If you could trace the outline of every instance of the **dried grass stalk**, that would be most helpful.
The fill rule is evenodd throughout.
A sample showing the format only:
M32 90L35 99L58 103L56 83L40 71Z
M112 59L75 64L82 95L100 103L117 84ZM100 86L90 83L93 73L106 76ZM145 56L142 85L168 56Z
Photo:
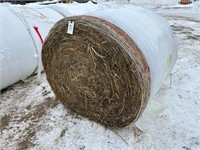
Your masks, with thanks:
M129 125L132 121L136 121L146 106L150 91L150 71L144 57L135 43L123 30L107 21L95 17L87 16L76 16L62 19L52 28L44 44L42 51L42 57L44 69L46 73L47 79L58 99L69 109L78 114L86 117L103 125L117 128ZM67 34L68 21L74 21L75 23L74 31L73 35Z

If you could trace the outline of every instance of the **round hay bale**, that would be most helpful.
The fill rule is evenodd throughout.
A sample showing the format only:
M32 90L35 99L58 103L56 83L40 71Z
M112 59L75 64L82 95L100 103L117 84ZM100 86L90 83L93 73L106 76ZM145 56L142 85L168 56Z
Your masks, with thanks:
M117 127L123 127L128 125L133 121L137 120L146 106L148 100L152 91L152 75L150 65L142 50L138 46L130 35L126 33L123 29L103 17L99 17L97 13L109 16L102 10L93 15L83 16L76 16L63 19L56 23L50 32L43 46L42 53L43 66L49 83L57 98L68 108L74 112L106 126ZM73 34L68 34L67 30L69 22L74 22L74 29ZM175 55L173 55L173 61L169 62L169 66L171 69L175 61ZM128 8L122 10L122 14L126 15ZM121 9L112 9L113 14L118 12Z

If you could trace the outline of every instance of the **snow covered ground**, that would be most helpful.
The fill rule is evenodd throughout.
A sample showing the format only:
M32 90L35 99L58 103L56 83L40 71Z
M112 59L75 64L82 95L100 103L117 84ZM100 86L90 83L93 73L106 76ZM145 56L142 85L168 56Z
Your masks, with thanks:
M200 150L200 59L200 1L197 1L190 5L178 7L177 0L141 0L139 1L131 0L131 3L152 9L167 19L172 27L179 49L178 60L169 78L167 78L158 92L149 102L147 108L140 119L134 124L120 130L115 130L107 129L95 123L71 113L65 109L61 103L56 100L43 73L40 81L36 80L36 77L32 77L23 82L20 82L2 91L0 99L0 115L1 119L0 130L0 150L22 149L39 150L45 150L49 149L56 150L122 150L144 149L161 150L175 149L176 150ZM128 3L124 0L119 2L120 3Z

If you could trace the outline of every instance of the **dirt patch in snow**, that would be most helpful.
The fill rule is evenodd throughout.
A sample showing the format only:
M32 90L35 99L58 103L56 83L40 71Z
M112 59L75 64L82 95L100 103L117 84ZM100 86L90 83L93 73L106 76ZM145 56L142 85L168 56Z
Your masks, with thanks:
M174 31L186 31L184 30L189 31L193 31L195 30L190 27L188 27L180 25L171 25L171 27L173 30ZM186 33L188 33L187 31Z
M0 129L1 131L8 126L11 119L11 115L9 114L5 114L7 115L3 115L1 118L1 128Z

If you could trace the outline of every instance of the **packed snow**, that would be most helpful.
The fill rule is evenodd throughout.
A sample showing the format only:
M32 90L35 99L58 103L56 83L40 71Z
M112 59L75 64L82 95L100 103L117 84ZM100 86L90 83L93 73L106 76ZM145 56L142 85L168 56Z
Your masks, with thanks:
M1 91L0 100L0 116L1 120L0 129L0 150L25 149L36 150L41 149L64 150L68 149L73 150L134 150L132 149L141 150L146 149L159 150L161 149L166 150L170 149L181 150L200 150L200 58L200 1L196 1L189 5L179 5L177 0L139 0L141 1L130 0L131 4L148 8L161 15L169 21L178 45L178 59L169 77L165 81L155 96L151 98L145 111L138 121L120 130L105 128L102 126L70 112L56 99L47 81L44 72L39 80L34 76L19 82ZM129 2L124 0L108 2L103 0L98 3L103 6L122 5Z

